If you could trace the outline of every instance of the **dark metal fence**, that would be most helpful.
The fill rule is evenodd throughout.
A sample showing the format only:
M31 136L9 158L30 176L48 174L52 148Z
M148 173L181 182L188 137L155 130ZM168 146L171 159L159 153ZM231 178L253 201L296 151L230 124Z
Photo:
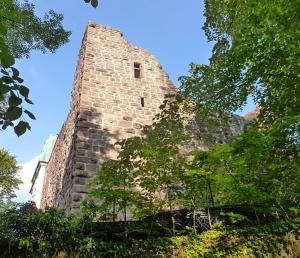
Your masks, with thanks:
M267 219L267 216L262 211L264 207L242 206L218 206L220 207L203 208L197 209L194 211L185 209L161 212L153 216L148 216L142 220L128 221L125 226L125 221L109 222L95 222L88 230L97 237L107 239L120 239L124 238L124 233L125 227L128 232L128 237L139 238L145 238L149 236L164 236L176 234L182 234L188 227L193 228L195 221L195 227L198 232L201 232L210 229L214 223L221 220L227 223L225 213L232 213L239 214L247 217L247 220L238 223L246 224L253 223Z

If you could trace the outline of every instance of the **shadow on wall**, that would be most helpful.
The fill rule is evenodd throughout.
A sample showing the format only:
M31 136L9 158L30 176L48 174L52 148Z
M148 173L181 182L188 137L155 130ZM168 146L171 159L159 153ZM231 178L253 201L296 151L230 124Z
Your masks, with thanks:
M102 120L102 114L93 108L89 108L81 111L76 121L76 127L72 139L72 143L67 156L66 166L61 181L59 182L60 186L55 193L56 206L70 211L74 209L78 209L86 194L88 192L85 186L86 182L96 176L96 174L101 170L101 165L105 160L117 158L117 152L114 145L120 138L121 133L115 126L116 121L112 120L104 121L108 124L104 124Z

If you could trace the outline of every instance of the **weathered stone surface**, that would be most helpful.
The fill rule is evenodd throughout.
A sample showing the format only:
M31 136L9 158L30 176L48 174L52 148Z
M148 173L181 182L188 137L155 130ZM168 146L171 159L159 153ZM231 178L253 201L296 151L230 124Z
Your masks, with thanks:
M83 186L84 181L95 176L104 160L108 158L114 158L118 155L113 144L120 139L140 134L143 125L151 124L153 116L158 112L165 95L176 90L156 58L145 50L131 45L122 35L120 31L100 25L89 23L84 36L75 75L72 93L70 112L61 130L55 147L47 168L42 199L42 208L49 206L62 208L69 212L77 207L82 200L86 190ZM141 78L134 78L134 63L139 63L141 68Z
M76 177L74 181L75 184L81 185L85 185L86 181L84 178L80 177Z
M142 125L138 123L134 123L133 126L133 127L137 129L141 129L142 127Z
M82 195L77 194L73 194L73 198L71 199L75 202L78 202L82 200Z

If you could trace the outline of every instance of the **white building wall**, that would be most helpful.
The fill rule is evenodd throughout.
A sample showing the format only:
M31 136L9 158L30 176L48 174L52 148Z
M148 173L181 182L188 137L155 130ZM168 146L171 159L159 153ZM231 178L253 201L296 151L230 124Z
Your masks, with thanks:
M48 139L45 141L41 154L40 154L38 159L38 163L35 169L34 174L31 181L32 185L30 191L31 196L31 200L36 204L37 208L41 208L41 200L44 181L46 170L47 165L52 153L54 147L56 143L57 135L50 135Z
M41 162L39 162L36 172L36 177L33 183L31 190L32 201L36 203L37 208L40 208L41 206L41 201L42 191L45 174L47 163Z

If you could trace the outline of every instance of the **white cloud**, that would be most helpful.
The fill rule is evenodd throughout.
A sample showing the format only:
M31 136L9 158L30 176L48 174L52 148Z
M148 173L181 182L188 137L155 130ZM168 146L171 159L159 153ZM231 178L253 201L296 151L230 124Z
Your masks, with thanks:
M31 196L29 192L31 187L31 180L36 167L38 162L38 155L31 160L30 161L20 165L21 168L19 172L19 176L23 183L19 186L19 190L16 190L16 201L21 202L25 202L30 200L31 198Z

